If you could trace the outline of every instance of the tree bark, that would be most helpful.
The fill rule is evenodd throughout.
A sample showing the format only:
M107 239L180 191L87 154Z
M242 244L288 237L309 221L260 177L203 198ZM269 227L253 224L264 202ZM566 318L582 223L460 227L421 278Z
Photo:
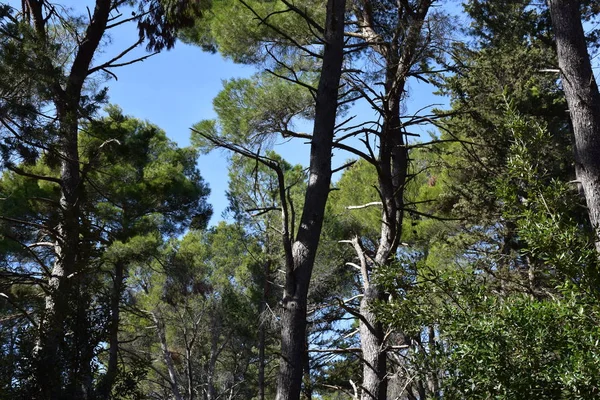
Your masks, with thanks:
M259 309L260 322L259 323L259 355L258 378L258 400L265 400L265 375L266 357L265 353L266 341L266 326L264 322L265 317L264 313L266 312L268 300L271 288L270 280L271 276L271 263L270 260L265 262L263 269L263 289L261 301Z
M185 356L187 379L187 390L188 400L194 400L195 396L194 389L194 379L193 381L194 373L194 369L192 357L192 349L186 345L186 352Z
M304 374L302 386L302 394L303 398L309 400L313 399L313 392L314 388L311 379L311 374L310 357L308 357L308 352L310 344L309 343L309 335L310 329L307 329L305 335L305 343L304 348L305 356L303 361L304 363L303 370L304 368Z
M365 289L360 306L360 311L362 318L359 326L362 356L363 360L363 377L361 387L361 400L385 400L387 397L387 388L388 384L387 373L387 355L383 348L384 344L384 330L380 322L377 321L376 316L372 309L373 304L378 300L380 300L383 292L377 285L373 284Z
M173 360L169 351L167 342L164 322L159 314L156 311L151 314L156 325L156 329L164 359L167 369L169 377L169 384L171 388L172 394L175 400L184 400L179 389L179 381L177 377L177 372Z
M78 271L79 225L79 199L81 191L81 185L78 146L78 135L79 107L84 83L88 75L89 67L106 28L111 7L111 0L97 0L91 22L78 48L64 90L57 81L53 88L59 126L60 186L60 221L56 229L58 233L55 244L55 260L51 274L48 280L48 290L45 300L45 313L40 329L35 355L37 382L42 398L49 399L60 398L64 383L65 374L61 374L61 361L64 357L61 350L65 336L65 319L70 312L69 299L73 294ZM34 18L34 25L39 40L45 44L47 33L47 26L43 17L43 2L27 1L28 10ZM66 380L77 380L72 375Z
M385 106L385 112L381 138L378 167L379 179L379 190L381 194L383 207L381 230L377 251L372 269L386 264L394 257L400 237L403 218L403 204L404 186L408 161L402 133L400 127L400 92L389 98ZM361 348L363 356L363 374L361 400L386 400L388 380L387 375L387 354L384 341L385 331L372 309L376 302L384 299L384 291L377 283L370 281L365 283L365 288L360 307L361 318L359 326L360 330ZM395 73L397 64L390 63L392 67L388 70L388 82L390 86L395 80Z
M410 70L415 62L415 56L422 28L433 0L424 0L419 2L405 28L398 21L398 29L406 29L406 37L401 43L391 42L383 46L374 29L373 17L370 13L371 1L365 0L363 13L358 17L364 19L362 28L375 51L379 52L384 59L386 67L385 86L385 93L382 99L382 117L383 121L380 137L379 157L376 162L379 188L382 204L382 219L379 243L371 269L388 264L396 255L401 236L404 213L404 191L408 170L408 153L402 130L401 111L401 101ZM378 321L372 309L376 302L385 300L385 292L377 283L370 281L364 283L365 290L360 305L360 335L363 360L362 400L385 400L387 396L388 381L387 366L387 356L384 327ZM398 15L406 15L410 10L403 9Z
M210 334L211 334L210 356L207 364L206 373L206 383L207 387L206 392L206 400L217 400L217 394L214 381L218 357L223 347L219 348L219 339L221 331L221 326L219 318L216 314L218 310L213 310L214 315L213 315Z
M325 41L322 69L316 96L316 109L310 155L309 178L305 196L305 200L298 233L286 263L286 278L282 303L281 355L276 400L296 400L300 398L304 361L306 356L305 344L308 289L321 232L326 203L330 189L332 171L331 166L331 156L338 102L338 94L343 61L345 0L328 0L325 33L324 37Z
M595 242L596 250L600 253L600 99L600 93L593 73L582 24L580 10L580 2L573 0L548 0L556 41L559 66L562 78L562 83L570 113L574 133L575 151L575 166L577 178L583 189L591 224L595 232Z
M109 339L109 357L107 365L107 370L98 389L99 398L109 398L113 386L118 372L119 336L118 338L120 318L120 304L122 293L125 266L122 261L116 261L114 268L113 287L110 302L110 310Z

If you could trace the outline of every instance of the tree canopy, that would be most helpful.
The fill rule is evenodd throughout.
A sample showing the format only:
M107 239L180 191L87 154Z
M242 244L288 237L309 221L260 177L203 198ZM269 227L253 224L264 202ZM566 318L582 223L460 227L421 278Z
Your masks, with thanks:
M187 400L250 399L263 400L596 399L600 394L600 257L600 95L594 74L598 44L596 1L465 0L461 2L434 0L270 0L89 0L79 9L57 0L24 0L0 5L0 399L162 399ZM151 63L155 54L178 47L178 39L197 52L217 53L229 62L251 66L253 74L226 78L212 101L213 110L201 110L188 122L189 146L173 141L173 135L109 102L115 71L142 62ZM197 167L208 153L217 153L227 161L225 204L215 204L224 214L213 215L207 170ZM129 24L125 47L116 49L110 34ZM415 111L412 100L426 90L431 104ZM302 145L309 149L302 163L290 162L290 147L297 153ZM199 74L184 77L191 85L215 79ZM166 78L172 71L162 67L152 79ZM169 102L178 93L162 93Z

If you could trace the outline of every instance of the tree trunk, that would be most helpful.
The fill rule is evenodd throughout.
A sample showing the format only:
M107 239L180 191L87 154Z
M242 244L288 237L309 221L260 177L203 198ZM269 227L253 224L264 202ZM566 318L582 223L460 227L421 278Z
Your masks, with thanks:
M219 343L218 343L221 331L220 326L221 328L220 322L215 315L211 328L211 338L210 355L207 366L207 374L206 378L207 392L207 400L217 400L217 394L214 382L216 367L217 360L220 353ZM213 314L217 312L216 310L213 310Z
M600 93L592 69L590 58L588 52L579 8L581 2L573 0L548 0L552 22L556 39L558 58L562 79L562 83L570 113L575 139L575 163L577 179L581 183L587 204L590 221L595 232L595 247L600 253L600 101Z
M289 299L281 318L282 331L281 334L281 350L282 352L278 377L277 395L276 400L298 400L300 397L303 372L303 361L306 356L304 344L304 336L306 329L306 302L302 305L297 302L293 303Z
M324 37L325 41L322 69L316 96L316 108L309 166L309 179L306 191L303 211L297 236L286 264L286 279L282 304L282 317L281 354L276 400L299 400L304 367L306 324L308 289L321 232L326 203L330 189L331 177L331 156L338 101L338 93L343 61L345 0L328 0L325 33Z
M164 322L156 310L155 312L152 312L152 316L155 323L158 337L163 355L163 359L167 368L169 379L169 384L171 388L172 394L175 400L184 400L180 392L176 369L173 360L169 351L167 342Z
M366 13L362 15L367 24L363 28L367 34L367 41L373 41L372 46L384 58L386 67L385 86L385 93L382 99L382 116L383 121L380 137L379 157L377 161L378 181L382 204L382 221L378 247L375 256L373 268L388 264L396 255L401 236L404 212L404 191L408 170L408 153L402 129L401 114L401 102L409 72L416 61L415 56L422 28L433 0L422 0L414 8L414 14L405 27L398 21L398 29L406 29L406 38L401 43L391 42L386 46L382 46L373 26L367 25L374 22L369 10L370 1L365 0ZM362 400L385 400L387 396L388 379L387 368L387 353L384 341L385 333L383 327L377 320L372 308L377 301L385 300L385 292L374 281L364 283L365 289L360 307L361 318L360 327L361 347L363 358ZM408 9L399 14L406 14Z
M110 320L108 336L109 336L109 356L106 373L99 387L98 392L100 398L109 398L113 386L118 372L119 336L118 338L120 318L120 304L124 275L124 266L121 261L117 261L114 267L113 288L110 301Z
M271 262L269 261L265 262L263 272L263 291L259 311L259 355L258 378L258 400L265 400L265 370L266 360L265 356L266 338L266 326L264 322L268 299L270 292L270 286Z
M400 157L391 155L399 150L406 152L406 147L395 144L398 139L402 142L402 135L399 124L400 99L398 95L394 101L388 102L391 107L384 119L380 149L379 166L379 188L382 198L383 205L381 231L375 262L374 268L388 263L395 254L401 231L403 215L403 187L406 174L407 160L406 155ZM384 291L376 282L366 282L363 296L361 300L360 311L362 317L360 321L360 334L363 363L362 400L385 400L387 396L387 367L383 328L372 309L376 302L384 299ZM394 176L401 171L402 177Z
M36 378L41 397L45 399L56 399L61 398L65 380L78 380L77 376L69 376L64 370L66 354L73 350L66 347L64 340L66 336L65 323L68 315L74 311L70 309L69 302L77 290L73 287L78 279L79 217L79 200L81 189L80 164L78 150L78 129L80 101L84 83L88 75L90 64L106 28L111 7L111 0L97 0L91 21L77 49L64 90L57 81L53 86L55 102L59 124L59 155L61 160L60 177L60 221L56 229L58 234L55 240L55 260L51 274L48 280L48 291L45 298L45 314L41 325L34 358L36 365ZM44 2L27 2L28 11L34 16L34 26L40 41L45 43L48 29L43 13ZM77 374L81 368L76 368Z
M432 399L441 399L440 380L437 371L433 369L430 376L429 381L429 390L432 395ZM432 326L428 327L428 349L430 354L434 354L436 346L436 339L435 328Z
M361 388L361 400L385 400L387 396L387 366L386 361L387 355L383 348L384 344L384 331L382 325L376 320L376 316L372 310L372 306L377 300L381 300L382 291L377 285L371 284L365 289L360 306L360 311L362 318L360 324L360 336L363 361L363 376Z
M65 365L64 354L65 323L68 315L74 314L75 310L70 309L69 298L75 294L71 284L78 279L75 275L79 242L79 209L78 205L79 179L79 157L77 145L77 122L76 113L63 113L59 108L59 117L62 121L61 126L61 132L62 136L60 144L61 166L61 186L60 207L61 219L56 229L58 233L55 244L55 259L51 275L48 280L48 291L45 298L45 312L36 351L38 379L38 384L44 398L59 398L64 382L64 375L60 374L61 370Z
M401 129L400 112L400 106L401 96L404 91L404 80L397 82L398 63L390 60L388 64L386 91L387 99L385 103L378 164L379 180L379 190L381 194L383 207L381 230L374 268L388 264L391 258L395 257L402 231L404 200L404 185L406 180L408 164L408 157L406 147ZM363 357L363 365L362 400L385 400L387 396L388 379L387 374L387 354L384 341L385 332L381 324L377 320L372 308L377 301L384 300L385 291L376 283L371 281L366 283L364 292L360 307L361 316L360 327L361 346Z
M258 400L265 400L265 342L265 328L262 322L259 328L259 360L258 383Z
M313 399L313 387L312 383L311 378L310 357L308 356L309 344L309 333L310 329L306 329L305 338L304 351L306 355L304 358L304 364L303 368L304 370L304 374L302 388L302 392L304 399L310 400Z
M194 400L195 396L194 389L194 369L192 357L193 354L192 349L189 345L186 344L186 349L185 360L186 364L187 384L187 388L188 400Z

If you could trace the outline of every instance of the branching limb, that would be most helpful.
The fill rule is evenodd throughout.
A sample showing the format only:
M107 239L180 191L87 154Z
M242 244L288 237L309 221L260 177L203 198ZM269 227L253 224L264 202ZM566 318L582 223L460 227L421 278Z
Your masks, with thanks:
M5 167L11 171L19 175L30 178L38 180L42 180L59 184L61 183L61 180L58 178L40 175L24 171L22 168L16 166L10 165L9 165Z
M260 23L265 25L289 41L295 46L309 55L316 58L321 59L322 57L321 55L310 50L305 46L299 43L298 41L282 30L269 22L268 23L268 19L270 15L264 18L259 15L245 0L239 0L260 22Z
M265 214L271 211L281 211L281 207L261 207L263 208L258 208L246 209L245 211L250 214L251 217L257 217L261 215Z
M28 320L30 321L33 326L37 329L38 328L38 324L33 318L30 313L29 313L10 298L7 294L3 293L0 293L0 297L4 298Z
M405 211L410 214L413 214L436 220L443 221L462 221L465 219L463 218L457 218L443 217L437 216L430 214L425 213L412 209L406 209L403 211Z
M236 153L254 160L264 165L272 170L276 173L278 179L279 199L281 204L282 220L282 227L281 234L283 242L287 268L293 268L292 247L292 234L289 230L289 215L287 202L285 181L283 171L278 162L270 158L252 151L237 144L231 143L221 138L191 128L192 131L198 134L212 143L217 147L224 148Z
M348 168L353 165L358 161L354 160L349 162L343 165L332 170L332 174L334 174L347 168Z
M281 0L283 4L284 4L291 10L295 12L303 18L307 23L308 24L318 31L321 35L324 35L325 31L326 30L304 11L301 10L287 0Z
M152 53L126 62L120 63L116 63L136 48L143 42L143 38L139 38L136 42L108 61L95 67L90 68L88 71L88 76L100 70L105 70L109 68L114 68L132 64L138 62L142 61L152 56L157 54L157 52Z
M351 348L340 348L318 349L309 349L308 352L315 353L333 353L337 354L344 353L353 353L362 352L362 349L359 347L353 347Z

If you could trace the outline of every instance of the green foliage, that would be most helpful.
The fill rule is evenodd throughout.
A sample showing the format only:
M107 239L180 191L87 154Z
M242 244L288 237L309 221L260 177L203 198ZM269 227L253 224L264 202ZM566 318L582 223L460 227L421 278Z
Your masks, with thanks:
M294 239L307 181L306 171L270 150L277 137L293 137L296 123L314 118L315 106L311 91L320 73L315 26L279 1L216 1L126 0L123 5L138 7L139 33L154 50L173 47L176 31L185 40L238 62L267 65L273 73L226 81L213 104L218 118L195 124L191 148L180 148L156 126L124 115L118 107L109 106L103 118L94 118L107 93L89 83L79 101L80 198L78 271L66 280L76 288L69 296L57 368L77 372L91 367L90 399L107 374L113 316L118 316L118 368L110 396L116 399L171 398L174 385L187 397L254 398L257 392L260 345L265 348L267 398L273 397L281 275L286 263L281 237L286 228ZM405 187L401 247L390 264L377 267L375 282L387 291L375 308L382 323L396 330L385 337L388 345L399 345L387 353L395 362L390 393L402 398L487 399L590 399L600 397L598 260L585 208L576 188L567 109L556 74L539 72L557 64L546 6L530 1L469 1L463 6L471 21L468 40L453 45L451 75L436 77L441 93L451 96L451 111L443 117L437 145L409 143L410 167ZM60 238L60 119L45 115L66 83L76 42L87 27L85 18L68 15L47 29L47 40L40 41L31 24L10 6L0 5L1 176L0 181L0 399L32 397L35 346L57 242ZM362 292L361 280L347 261L355 260L354 248L338 242L360 236L368 254L377 247L382 218L375 166L360 160L346 170L330 195L309 293L308 346L321 349L359 347L358 336L348 334L358 323L339 303ZM360 352L341 354L310 352L305 386L322 399L350 399L361 372ZM230 156L228 211L235 223L206 228L212 211L206 200L209 190L196 167L197 153L211 151L218 144L255 157ZM391 1L372 2L373 29L386 43L397 39L399 21L411 20ZM344 63L364 62L365 82L377 88L383 66L369 63L374 50L353 48ZM440 60L438 34L448 27L438 15L427 27L436 44L418 51L423 71L432 59ZM292 4L322 26L325 14L324 2L308 0ZM597 15L597 1L581 1L586 21ZM348 16L353 21L362 6L354 4ZM597 29L588 34L591 45L597 44ZM79 365L88 352L91 365ZM283 227L283 203L289 219ZM356 297L345 305L357 307Z
M196 124L192 132L192 143L204 152L214 148L214 144L203 136L215 137L230 143L238 144L251 149L262 149L270 147L279 134L285 136L294 131L294 122L300 119L308 119L313 115L314 101L309 90L298 85L284 80L267 73L261 73L249 79L235 79L224 82L224 88L213 101L213 105L218 117L217 121L202 121Z
M586 221L582 203L574 186L561 180L542 161L553 157L553 147L552 138L544 126L533 120L517 115L509 103L507 115L507 124L512 133L513 141L507 161L507 171L500 179L497 185L497 193L504 206L504 216L515 221L516 231L520 240L524 243L523 256L531 256L532 263L536 260L545 265L540 274L560 274L580 282L585 279L587 285L593 285L597 277L596 270L597 256L592 247L592 232Z
M114 293L116 268L122 268L127 276L130 266L146 262L156 256L165 236L183 232L191 223L204 228L211 214L211 207L205 202L209 192L196 167L196 152L189 148L178 148L158 127L123 115L119 108L109 107L106 117L84 124L80 132L79 148L83 180L81 200L81 251L78 255L83 269L77 274L79 289L68 298L71 312L64 321L68 334L64 341L70 351L63 350L66 359L56 360L58 369L70 365L67 355L90 351L97 356L98 365L106 361L102 343L107 343L112 301L116 295L120 303L126 303L125 287ZM15 372L2 377L10 379L16 393L24 394L31 382L31 357L35 341L36 325L44 314L43 293L48 290L47 279L56 256L53 252L58 233L54 231L60 216L59 202L58 168L44 155L34 164L18 164L3 173L0 183L0 232L2 236L0 262L3 277L0 288L9 306L2 310L3 318L10 318L11 324L3 325L3 337L12 338L7 353L13 352L12 361L16 367ZM146 374L133 364L121 366L116 384L124 398L141 398L134 381L142 379ZM104 370L94 368L95 377L101 382Z
M198 18L194 27L182 30L181 37L185 42L196 44L209 51L216 51L238 63L257 63L268 61L271 57L270 53L276 56L281 56L293 51L296 44L307 45L314 43L315 39L314 30L301 16L294 12L290 11L284 3L277 1L248 1L243 3L233 0L217 0L210 3L210 7ZM325 4L319 0L308 0L294 5L322 26L325 16ZM287 38L293 38L293 42Z
M597 355L595 351L598 319L597 294L597 255L594 250L591 231L582 221L581 201L573 187L556 177L547 160L553 155L553 137L536 118L521 116L509 102L501 128L511 133L511 144L507 149L506 162L497 179L491 183L502 214L500 222L511 225L510 243L519 243L512 254L496 247L488 240L466 246L459 240L435 240L419 253L404 256L398 264L381 269L379 278L395 299L378 306L382 320L399 327L409 337L422 338L425 326L437 333L421 351L407 351L416 374L426 381L432 372L443 371L442 388L445 398L504 399L532 398L537 399L570 398L588 399L597 396ZM493 225L487 235L502 234ZM547 158L539 159L547 151Z
M139 328L148 323L151 315L163 321L169 353L181 377L176 383L184 393L189 386L185 380L190 379L194 392L200 393L206 385L213 385L217 393L225 393L234 387L249 398L254 389L252 385L256 369L251 367L256 359L256 346L259 318L257 306L263 284L255 273L260 260L260 248L252 237L247 236L239 226L222 223L207 231L192 230L179 240L172 240L164 246L154 262L138 264L137 271L130 279L130 284L140 289L135 291L135 304L149 316L138 319L134 313L127 318L134 329L125 333L126 337L139 336ZM154 383L164 380L164 376L156 375L153 370L165 370L164 356L156 331L154 329L132 344L131 351L143 353L149 347L153 355L153 369L148 372L150 379L144 382L144 393L159 393L161 386ZM188 378L186 365L194 365L194 375ZM212 369L211 376L201 373ZM214 365L217 356L220 363Z
M88 162L89 174L92 189L89 198L95 200L93 213L103 220L108 229L115 227L126 231L129 236L138 232L143 233L153 229L172 234L180 232L190 221L193 227L202 228L206 226L212 213L209 205L203 200L210 192L196 167L197 153L191 148L180 148L166 137L165 133L155 126L123 115L119 108L110 107L106 118L91 123L85 127L87 134L80 138L80 148L84 162Z
M359 160L346 170L336 184L336 190L331 193L329 201L329 212L334 214L333 223L340 224L346 232L347 239L354 235L359 234L364 237L375 238L379 233L381 217L381 207L376 205L362 209L348 210L347 207L352 206L360 206L381 201L380 197L377 191L377 177L375 167L364 160Z
M444 391L448 399L468 397L474 399L516 399L520 398L541 399L591 399L597 397L599 380L597 344L599 311L596 303L581 299L577 289L561 300L551 299L538 301L527 297L515 296L506 300L491 297L480 299L469 311L469 315L456 308L448 316L449 325L444 327L444 338L450 343L446 367L449 372Z
M545 13L527 2L489 2L471 1L465 6L473 20L471 32L479 43L477 50L459 46L456 53L457 74L445 79L442 91L451 96L454 115L445 119L441 139L454 141L435 146L435 152L418 159L429 176L436 178L433 187L422 179L415 185L417 198L437 197L439 201L422 207L435 215L459 219L446 222L417 219L415 247L401 256L397 264L380 269L379 279L391 295L393 301L380 303L377 307L381 320L396 327L411 339L411 346L402 354L411 378L423 382L438 380L439 393L448 399L597 398L597 355L595 349L598 317L597 298L597 257L585 211L575 185L568 183L574 176L568 121L564 112L564 99L554 76L538 72L554 62L555 58Z
M444 79L440 90L451 97L452 111L457 113L444 120L444 131L440 138L461 140L444 148L448 155L444 157L452 188L449 194L453 199L453 209L459 215L480 222L486 220L491 224L495 223L500 215L501 206L496 200L493 183L503 171L512 141L512 132L505 122L505 106L507 97L517 113L535 118L546 127L553 142L544 150L546 156L539 159L555 177L569 181L574 174L565 101L555 75L539 72L556 62L554 48L546 30L537 27L547 26L545 15L527 2L491 2L471 1L465 6L473 21L474 39L482 41L479 49L471 49L465 44L459 44L454 53L455 74Z

